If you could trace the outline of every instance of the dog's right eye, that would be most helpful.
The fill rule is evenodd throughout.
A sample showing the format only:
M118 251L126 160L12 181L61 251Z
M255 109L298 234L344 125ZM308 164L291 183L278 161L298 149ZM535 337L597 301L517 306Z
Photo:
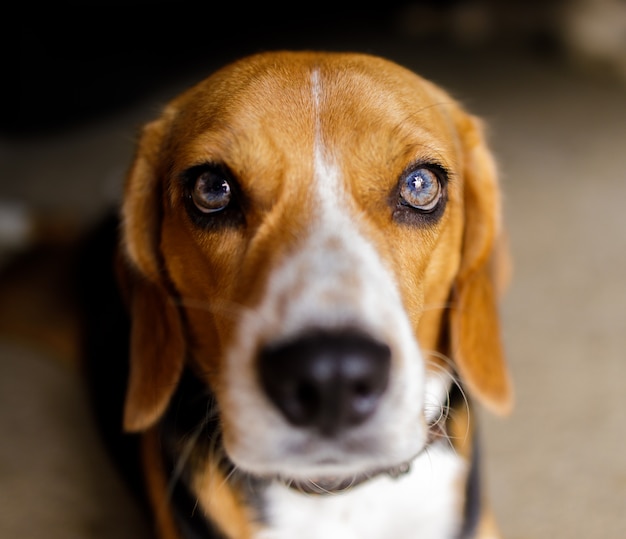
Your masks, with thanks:
M231 201L232 195L231 185L225 175L218 170L204 170L192 180L191 191L191 199L195 207L201 212L207 214L218 212L223 210L228 206Z
M184 187L184 202L188 215L194 224L203 229L213 229L227 227L238 227L246 223L242 208L245 199L233 174L225 165L211 163L190 167L181 177L181 181Z

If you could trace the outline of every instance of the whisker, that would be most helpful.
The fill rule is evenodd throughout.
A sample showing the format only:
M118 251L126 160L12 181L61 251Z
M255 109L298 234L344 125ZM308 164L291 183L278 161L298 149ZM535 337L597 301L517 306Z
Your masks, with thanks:
M225 475L221 483L220 484L217 488L217 490L219 490L223 488L229 483L231 479L238 471L237 465L233 465L232 469Z
M215 463L215 467L219 468L221 462L222 462L227 458L223 447L221 444L221 436L218 435L211 438L208 450L208 458L210 462ZM237 466L231 462L231 468L223 478L219 485L217 486L216 491L218 491L226 486L234 475L238 472ZM219 417L218 414L217 407L213 406L211 413L213 418Z
M189 437L185 442L180 452L179 457L176 462L168 483L167 494L168 500L172 497L176 485L182 476L185 466L189 460L200 435L206 424L205 422L202 422L194 429Z
M218 411L212 398L208 398L203 419L188 433L181 449L178 453L178 457L175 464L168 482L167 493L168 499L172 496L176 485L183 475L185 468L191 457L201 435L211 421L215 420L218 415ZM210 443L214 443L213 439Z
M439 438L445 438L449 445L450 443L450 439L446 429L446 422L450 413L450 391L446 387L445 401L430 405L435 409L435 411L438 415L434 416L434 420L431 420L428 426L430 433L430 440L433 441ZM441 377L451 377L450 373L438 365L433 366L440 371L436 374ZM428 411L428 407L430 403L426 402L426 411Z
M330 494L332 493L328 490L320 486L319 484L312 480L308 480L307 482L312 485L317 489L322 492L326 494Z
M455 367L454 361L448 356L436 350L428 350L423 352L429 355L436 358L443 362L448 366L454 371Z
M432 458L430 451L430 446L426 446L424 449L424 453L428 459L429 464L431 472L435 471L434 470Z
M192 509L191 516L195 516L195 515L200 503L199 499L196 495L194 505Z
M463 399L466 418L466 428L462 439L464 442L468 438L471 426L471 418L469 402L467 395L458 378L454 374L454 365L452 359L438 351L427 351L429 355L438 359L451 368L451 371L445 368L436 362L426 359L427 364L431 367L436 375L449 378L452 384L457 387ZM436 426L450 418L453 411L450 400L450 387L447 391L445 402L440 405L440 414L431 426ZM449 435L446 431L445 435L452 448L451 440L455 438Z

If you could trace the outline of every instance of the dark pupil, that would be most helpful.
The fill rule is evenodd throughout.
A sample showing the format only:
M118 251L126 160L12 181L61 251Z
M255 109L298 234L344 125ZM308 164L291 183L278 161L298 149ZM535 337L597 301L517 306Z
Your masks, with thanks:
M197 208L204 212L211 212L218 211L225 208L229 203L231 195L231 189L227 180L222 176L211 171L201 174L197 180L192 195L193 200Z
M229 194L230 190L229 184L224 180L212 174L206 174L201 177L201 188L206 198L209 199L213 198L218 199L222 199Z

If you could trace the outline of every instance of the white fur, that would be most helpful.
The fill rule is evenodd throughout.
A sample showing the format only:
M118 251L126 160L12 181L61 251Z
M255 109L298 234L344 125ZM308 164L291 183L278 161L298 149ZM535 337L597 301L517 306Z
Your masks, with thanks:
M453 381L453 375L449 370L442 366L427 373L424 398L425 404L424 411L426 420L428 424L432 424L441 418L442 414L449 404L449 394Z
M255 535L253 539L416 539L448 539L454 536L460 524L460 508L463 501L460 496L458 486L461 474L465 474L466 464L448 446L441 444L430 448L415 460L410 473L397 479L381 476L344 493L318 496L299 493L278 484L273 485L267 493L266 502L268 525Z

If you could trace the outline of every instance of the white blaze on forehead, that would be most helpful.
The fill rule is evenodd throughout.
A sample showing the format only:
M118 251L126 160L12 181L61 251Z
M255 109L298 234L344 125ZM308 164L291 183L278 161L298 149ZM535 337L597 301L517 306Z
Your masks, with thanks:
M290 291L289 301L283 303L290 313L284 317L292 327L284 330L295 332L308 326L318 327L354 324L361 326L365 330L376 330L384 311L395 309L402 311L400 297L391 274L384 266L374 246L367 240L358 227L359 216L345 185L341 170L331 149L325 145L321 122L323 99L320 71L314 70L311 75L311 89L314 106L314 133L312 193L312 204L309 229L302 245L281 267L273 280Z
M312 91L312 95L315 108L316 118L316 128L319 127L319 113L321 98L321 86L319 69L314 69L311 74Z

